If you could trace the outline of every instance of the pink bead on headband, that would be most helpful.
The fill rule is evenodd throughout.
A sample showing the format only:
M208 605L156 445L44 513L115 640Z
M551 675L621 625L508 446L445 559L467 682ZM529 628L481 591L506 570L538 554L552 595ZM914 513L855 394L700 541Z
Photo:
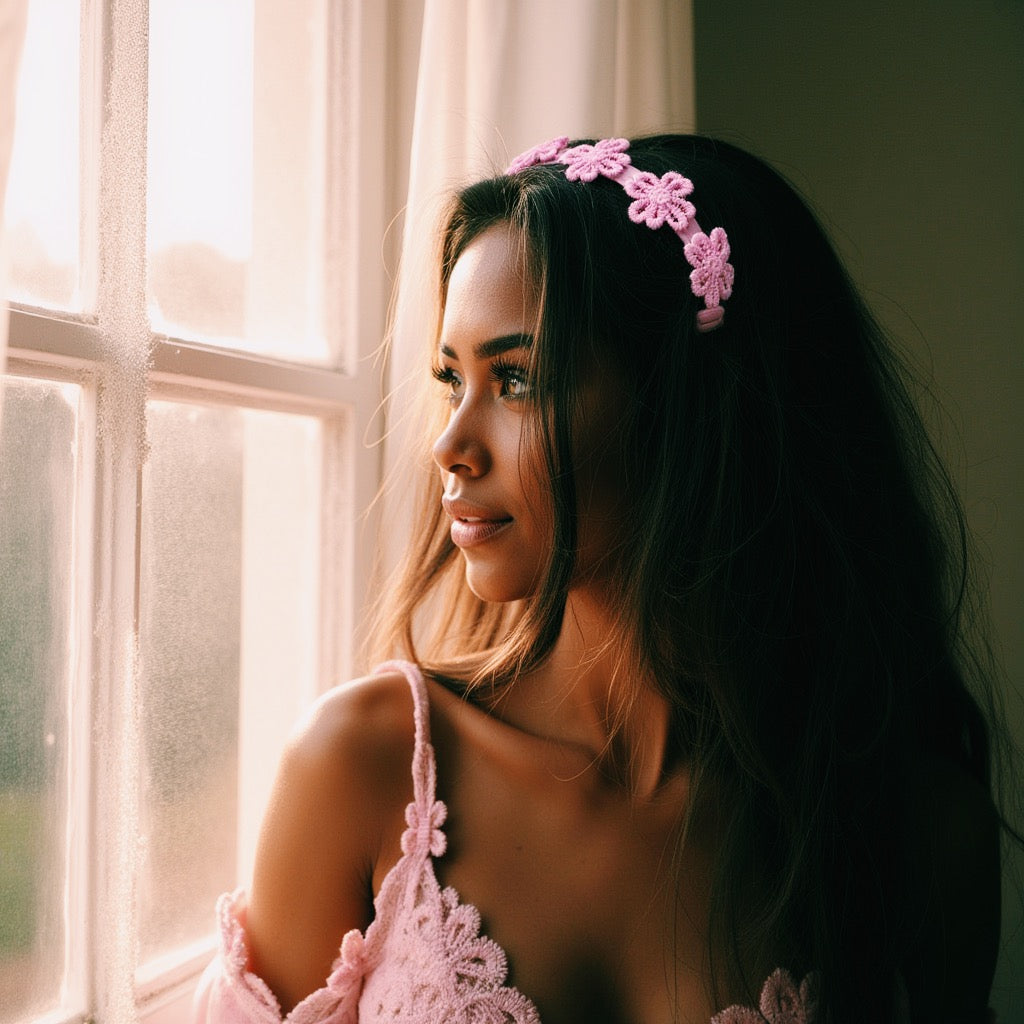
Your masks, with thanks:
M694 296L704 298L705 308L697 313L697 330L703 332L711 331L722 323L725 315L720 303L731 296L735 270L728 261L730 249L726 232L718 226L706 235L695 221L695 206L687 200L694 187L691 180L672 170L660 177L632 166L627 139L603 139L595 143L568 147L568 137L562 136L531 148L515 158L505 173L513 174L535 164L566 164L565 177L571 181L593 182L599 175L618 182L633 200L628 209L629 218L635 223L658 229L667 223L684 244L684 254L691 267L690 286Z

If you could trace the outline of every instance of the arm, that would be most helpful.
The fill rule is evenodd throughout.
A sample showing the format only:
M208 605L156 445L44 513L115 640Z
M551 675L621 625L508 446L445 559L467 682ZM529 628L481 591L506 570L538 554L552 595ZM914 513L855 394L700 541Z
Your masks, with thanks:
M331 692L318 702L286 750L261 830L246 918L250 957L249 969L263 979L278 999L284 1014L310 993L323 986L338 953L343 935L352 928L364 929L372 918L373 877L382 857L396 859L404 809L412 794L410 770L414 740L412 703L407 682L400 674L365 678Z

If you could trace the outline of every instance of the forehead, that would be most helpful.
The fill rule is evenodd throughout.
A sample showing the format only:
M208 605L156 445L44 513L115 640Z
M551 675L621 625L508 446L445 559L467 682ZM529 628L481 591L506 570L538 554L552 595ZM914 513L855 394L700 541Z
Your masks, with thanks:
M501 224L487 229L471 242L457 260L448 283L442 326L442 344L450 344L464 336L472 341L518 333L529 333L537 315L537 300L525 266L525 251L519 236L512 232L507 225Z

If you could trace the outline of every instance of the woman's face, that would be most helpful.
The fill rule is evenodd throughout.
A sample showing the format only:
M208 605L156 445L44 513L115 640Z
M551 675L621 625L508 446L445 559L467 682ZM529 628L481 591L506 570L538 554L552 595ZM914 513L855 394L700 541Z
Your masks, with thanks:
M450 409L448 424L433 446L433 454L443 476L445 509L451 518L452 541L463 551L469 588L482 600L504 602L529 596L539 582L551 536L551 501L540 453L530 449L526 427L535 407L526 368L537 314L537 300L525 274L517 241L505 225L495 225L473 240L456 262L448 286L435 375L443 384Z
M526 366L538 313L536 290L526 276L519 242L506 225L495 225L469 244L454 266L448 287L435 375L444 385L450 412L447 426L434 444L433 454L443 476L445 508L451 518L452 541L463 551L469 588L482 600L504 602L528 597L539 585L552 535L552 500L545 459L537 446L537 432L527 430L538 409ZM615 406L615 383L599 372L585 373L573 446L580 528L575 585L599 582L621 527L620 459L610 412Z

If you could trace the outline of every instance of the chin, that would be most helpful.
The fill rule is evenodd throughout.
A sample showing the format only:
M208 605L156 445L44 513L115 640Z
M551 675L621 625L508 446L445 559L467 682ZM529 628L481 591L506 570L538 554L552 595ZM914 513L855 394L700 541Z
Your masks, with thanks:
M479 600L489 603L510 603L524 599L536 592L537 581L532 577L528 580L515 573L510 573L482 566L474 566L467 561L466 570L466 582L470 590Z

